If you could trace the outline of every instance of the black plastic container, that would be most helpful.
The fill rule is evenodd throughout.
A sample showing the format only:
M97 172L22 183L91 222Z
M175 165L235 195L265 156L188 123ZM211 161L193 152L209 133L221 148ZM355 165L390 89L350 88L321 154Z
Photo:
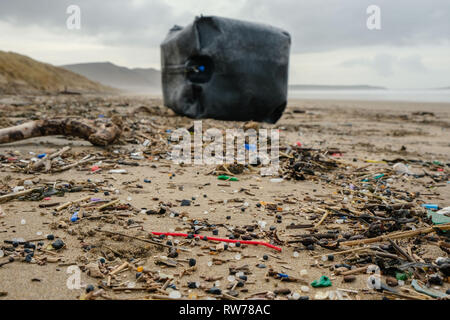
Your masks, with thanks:
M288 33L280 29L265 25L213 16L209 17L197 17L193 23L184 28L177 26L171 29L161 46L162 76L164 104L179 114L197 119L212 118L221 120L254 121L276 123L282 115L287 104L288 70L291 39Z

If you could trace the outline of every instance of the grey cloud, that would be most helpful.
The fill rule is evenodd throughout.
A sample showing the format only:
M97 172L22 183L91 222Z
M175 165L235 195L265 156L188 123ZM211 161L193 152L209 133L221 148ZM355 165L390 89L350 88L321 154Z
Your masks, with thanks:
M12 1L1 1L0 6L0 21L6 21L14 25L21 26L34 25L46 28L49 33L66 32L66 20L68 16L66 10L69 5L79 5L81 12L82 34L97 37L99 41L106 44L140 46L148 47L158 45L174 22L184 17L175 16L171 7L162 0L152 0L146 1L141 4L132 1L114 0L103 1L87 0L16 0Z
M283 27L292 33L295 52L301 52L322 51L332 49L356 46L387 45L399 45L434 44L450 39L450 7L447 0L361 0L353 1L331 0L298 1L282 0L276 1L248 0L243 11L254 19L263 20ZM367 15L366 10L369 5L378 5L381 10L381 20L382 30L371 31L367 29Z
M422 61L421 57L417 55L409 56L404 58L400 58L387 54L380 53L376 55L373 59L364 58L348 60L340 64L342 66L348 68L357 67L362 66L367 68L372 69L379 75L384 77L388 77L394 75L397 69L402 69L419 73L424 73L428 71Z
M379 45L396 46L439 43L450 40L450 7L447 0L319 0L309 1L287 0L246 0L243 5L235 2L234 18L246 19L267 23L281 27L290 32L293 38L293 51L297 53L325 51L340 48ZM107 1L90 0L3 0L0 3L0 21L7 21L18 26L31 25L42 25L52 32L60 32L64 30L67 16L65 10L69 4L78 4L82 10L82 33L96 37L101 43L146 47L158 45L173 24L186 24L203 12L194 12L188 8L182 14L176 14L172 7L176 5L173 1L154 0L140 1L111 0ZM366 8L373 4L381 7L382 31L369 31L366 25L367 17ZM213 11L214 5L205 5L205 12ZM186 0L188 4L195 0Z

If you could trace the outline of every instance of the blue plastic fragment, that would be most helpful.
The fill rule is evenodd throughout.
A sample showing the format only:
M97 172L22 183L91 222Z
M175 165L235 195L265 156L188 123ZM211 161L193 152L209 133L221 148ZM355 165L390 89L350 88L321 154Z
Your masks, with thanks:
M204 72L205 70L205 66L201 65L203 66L199 66L198 69L199 71Z
M42 153L44 154L40 154L36 156L40 159L42 159L48 155L46 153Z
M78 220L78 216L79 212L77 212L79 211L75 212L72 216L70 220L72 221L70 222L76 222Z
M278 276L281 278L288 278L290 277L286 274L278 273Z
M424 204L421 206L427 209L434 210L438 210L439 208L439 206L435 204Z

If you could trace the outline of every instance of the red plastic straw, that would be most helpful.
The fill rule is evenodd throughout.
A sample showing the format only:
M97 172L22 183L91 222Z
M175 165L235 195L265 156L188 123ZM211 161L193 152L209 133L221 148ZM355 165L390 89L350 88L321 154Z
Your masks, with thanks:
M265 246L271 248L280 252L282 251L282 249L278 247L268 243L259 241L254 241L236 240L210 237L198 235L194 235L194 237L199 238L203 240L207 240L221 242L232 243L236 243L238 242L242 244L255 245L260 245ZM178 233L170 233L152 232L153 235L158 236L164 235L165 236L182 237L186 237L185 238L189 236L188 234Z

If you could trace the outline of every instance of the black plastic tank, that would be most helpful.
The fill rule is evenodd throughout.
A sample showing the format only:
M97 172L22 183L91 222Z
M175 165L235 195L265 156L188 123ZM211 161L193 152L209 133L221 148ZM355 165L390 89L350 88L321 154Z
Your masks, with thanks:
M272 26L213 16L203 17L196 17L194 22L186 27L173 26L161 46L162 80L164 103L178 114L197 119L211 118L220 120L249 121L276 123L284 112L287 102L289 60L291 40L289 33Z

